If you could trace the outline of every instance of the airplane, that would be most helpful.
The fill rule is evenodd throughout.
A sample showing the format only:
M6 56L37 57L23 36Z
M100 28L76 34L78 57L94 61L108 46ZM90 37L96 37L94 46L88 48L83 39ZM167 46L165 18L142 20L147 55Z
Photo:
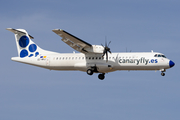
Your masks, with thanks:
M51 30L62 38L61 40L71 47L75 50L81 53L59 53L46 50L40 48L37 44L32 41L33 37L29 35L27 31L23 29L19 29L7 28L7 30L13 32L15 35L15 39L18 53L18 57L12 57L11 60L14 61L31 65L51 70L68 71L80 71L87 72L88 75L93 75L93 73L99 73L98 77L101 81L105 78L105 74L110 72L126 70L128 71L135 70L152 70L157 71L157 70L161 71L161 76L165 76L166 69L172 68L176 64L172 60L168 59L164 54L157 52L123 52L111 53L109 46L110 42L109 43L105 42L105 45L92 45L67 32L61 29L57 29Z

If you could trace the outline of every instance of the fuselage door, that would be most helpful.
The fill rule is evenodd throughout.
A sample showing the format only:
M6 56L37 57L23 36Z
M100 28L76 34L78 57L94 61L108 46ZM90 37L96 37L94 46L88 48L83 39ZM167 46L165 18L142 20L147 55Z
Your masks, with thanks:
M46 66L50 66L50 58L48 56L46 59Z

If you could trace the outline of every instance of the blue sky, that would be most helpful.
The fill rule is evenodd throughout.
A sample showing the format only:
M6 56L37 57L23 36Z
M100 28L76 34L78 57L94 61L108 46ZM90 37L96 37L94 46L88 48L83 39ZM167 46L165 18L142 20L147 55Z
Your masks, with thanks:
M1 1L0 8L0 21L1 45L0 49L2 57L0 70L1 74L0 78L0 119L5 120L30 120L34 119L53 120L57 120L61 119L66 120L98 120L102 119L107 120L112 119L117 120L121 119L126 120L167 120L171 119L175 120L179 120L180 107L179 103L180 99L179 90L180 92L179 69L178 61L180 58L180 50L179 46L180 42L180 14L180 2L177 0L153 0L149 1L139 0L93 0L89 1L79 0L74 1L70 0L63 1L63 0L56 1L50 0L33 0L29 1L21 0L18 1L8 0L6 1ZM11 57L17 56L17 52L14 37L14 35L5 29L10 28L22 28L27 30L29 34L35 38L33 41L38 44L41 48L53 51L64 53L72 52L74 50L62 42L60 37L53 33L52 30L58 28L63 29L91 44L104 44L106 35L108 41L111 41L110 47L112 52L123 52L131 50L135 52L148 52L152 50L163 53L177 64L171 69L167 70L165 78L161 76L159 71L119 71L107 74L105 80L101 82L97 77L98 73L88 77L86 73L75 71L51 71L44 69L11 61Z

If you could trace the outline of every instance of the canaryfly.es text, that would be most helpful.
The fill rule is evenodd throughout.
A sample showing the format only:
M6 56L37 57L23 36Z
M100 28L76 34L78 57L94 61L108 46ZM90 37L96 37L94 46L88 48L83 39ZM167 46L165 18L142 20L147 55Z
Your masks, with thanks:
M143 57L139 59L119 59L119 63L121 64L122 63L136 63L136 65L143 64L147 65L149 63L158 63L158 60L156 59L152 59L150 60Z

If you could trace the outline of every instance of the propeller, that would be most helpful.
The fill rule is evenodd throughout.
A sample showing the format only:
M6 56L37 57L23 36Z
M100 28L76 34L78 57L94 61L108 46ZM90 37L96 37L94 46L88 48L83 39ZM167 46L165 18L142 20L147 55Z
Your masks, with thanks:
M104 49L102 57L104 57L105 54L106 56L106 63L108 60L108 52L111 53L109 46L111 42L111 40L108 44L107 46L107 41L105 41L105 46L104 46L101 44L102 45Z

